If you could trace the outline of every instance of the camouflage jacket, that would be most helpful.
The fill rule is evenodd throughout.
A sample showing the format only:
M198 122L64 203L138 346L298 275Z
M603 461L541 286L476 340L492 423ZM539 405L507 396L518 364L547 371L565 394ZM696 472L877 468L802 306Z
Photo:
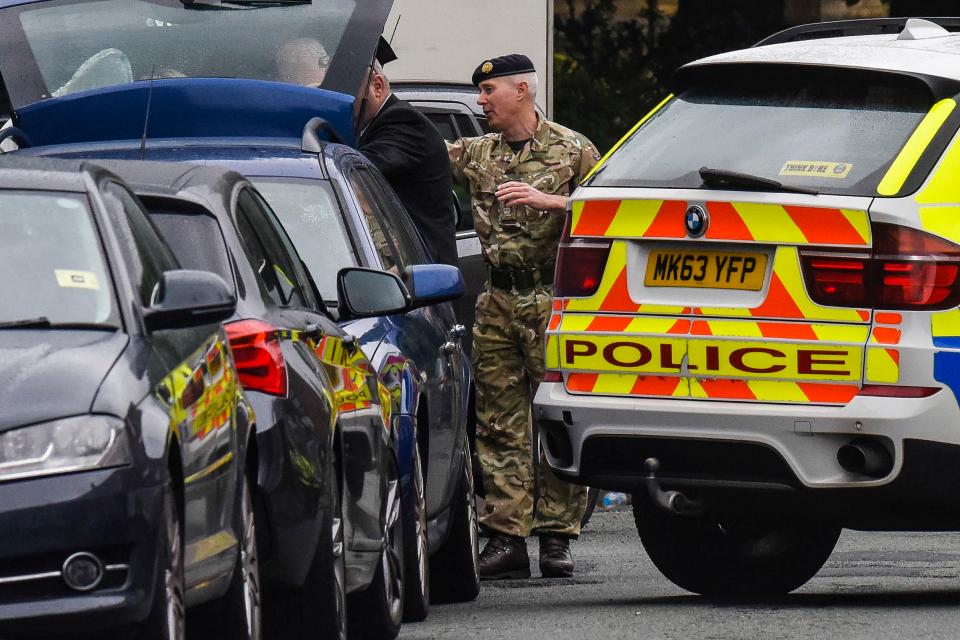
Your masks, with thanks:
M502 206L495 196L498 185L510 181L522 181L545 193L569 196L600 158L593 144L581 134L539 117L538 125L532 138L517 155L499 133L460 139L448 146L454 180L468 184L471 194L474 224L487 263L495 267L530 268L548 268L553 264L564 222L562 215L533 209L523 205Z

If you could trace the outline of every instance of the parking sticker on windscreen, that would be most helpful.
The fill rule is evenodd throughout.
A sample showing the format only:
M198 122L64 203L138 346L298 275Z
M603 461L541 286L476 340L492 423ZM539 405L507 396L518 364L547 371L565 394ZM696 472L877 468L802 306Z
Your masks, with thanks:
M56 269L55 273L58 284L61 288L77 288L99 290L100 286L96 276L93 272L61 269Z
M777 175L784 176L836 179L846 179L849 175L852 169L852 164L840 162L808 161L804 160L787 160Z

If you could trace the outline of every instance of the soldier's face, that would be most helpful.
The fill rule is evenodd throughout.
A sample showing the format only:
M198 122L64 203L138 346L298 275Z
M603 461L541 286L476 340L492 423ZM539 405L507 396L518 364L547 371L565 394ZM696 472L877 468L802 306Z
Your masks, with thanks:
M492 129L501 131L510 123L519 118L522 111L523 104L522 95L513 79L509 77L499 77L486 80L480 83L477 103L483 110L488 120L488 124Z

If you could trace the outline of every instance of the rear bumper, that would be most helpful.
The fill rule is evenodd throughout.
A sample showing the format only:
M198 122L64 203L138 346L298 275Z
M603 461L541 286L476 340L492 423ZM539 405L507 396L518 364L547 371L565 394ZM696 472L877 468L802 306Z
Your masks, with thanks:
M155 582L157 547L163 489L145 482L143 470L128 467L0 484L0 629L14 633L65 633L76 625L90 633L141 621L148 615ZM105 576L96 588L86 593L71 590L57 573L69 555L83 551L95 554L105 566Z
M568 394L561 383L542 383L535 397L535 415L540 425L548 462L557 474L572 482L627 491L642 490L643 462L648 456L660 459L664 485L710 495L735 507L756 508L758 504L836 518L862 528L939 528L938 521L948 528L960 527L960 508L953 489L960 478L960 414L954 395L947 389L925 399L856 398L845 406L826 406L644 399ZM893 455L893 470L883 478L870 478L845 471L838 462L837 450L858 436L882 439ZM946 515L946 511L957 510L957 515Z

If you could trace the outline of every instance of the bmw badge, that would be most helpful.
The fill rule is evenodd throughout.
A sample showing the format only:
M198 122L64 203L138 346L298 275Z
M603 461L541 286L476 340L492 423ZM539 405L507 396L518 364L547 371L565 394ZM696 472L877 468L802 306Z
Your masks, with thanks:
M698 238L704 235L709 225L709 217L707 211L703 208L697 205L692 205L686 211L684 221L686 231L688 236L692 238Z

